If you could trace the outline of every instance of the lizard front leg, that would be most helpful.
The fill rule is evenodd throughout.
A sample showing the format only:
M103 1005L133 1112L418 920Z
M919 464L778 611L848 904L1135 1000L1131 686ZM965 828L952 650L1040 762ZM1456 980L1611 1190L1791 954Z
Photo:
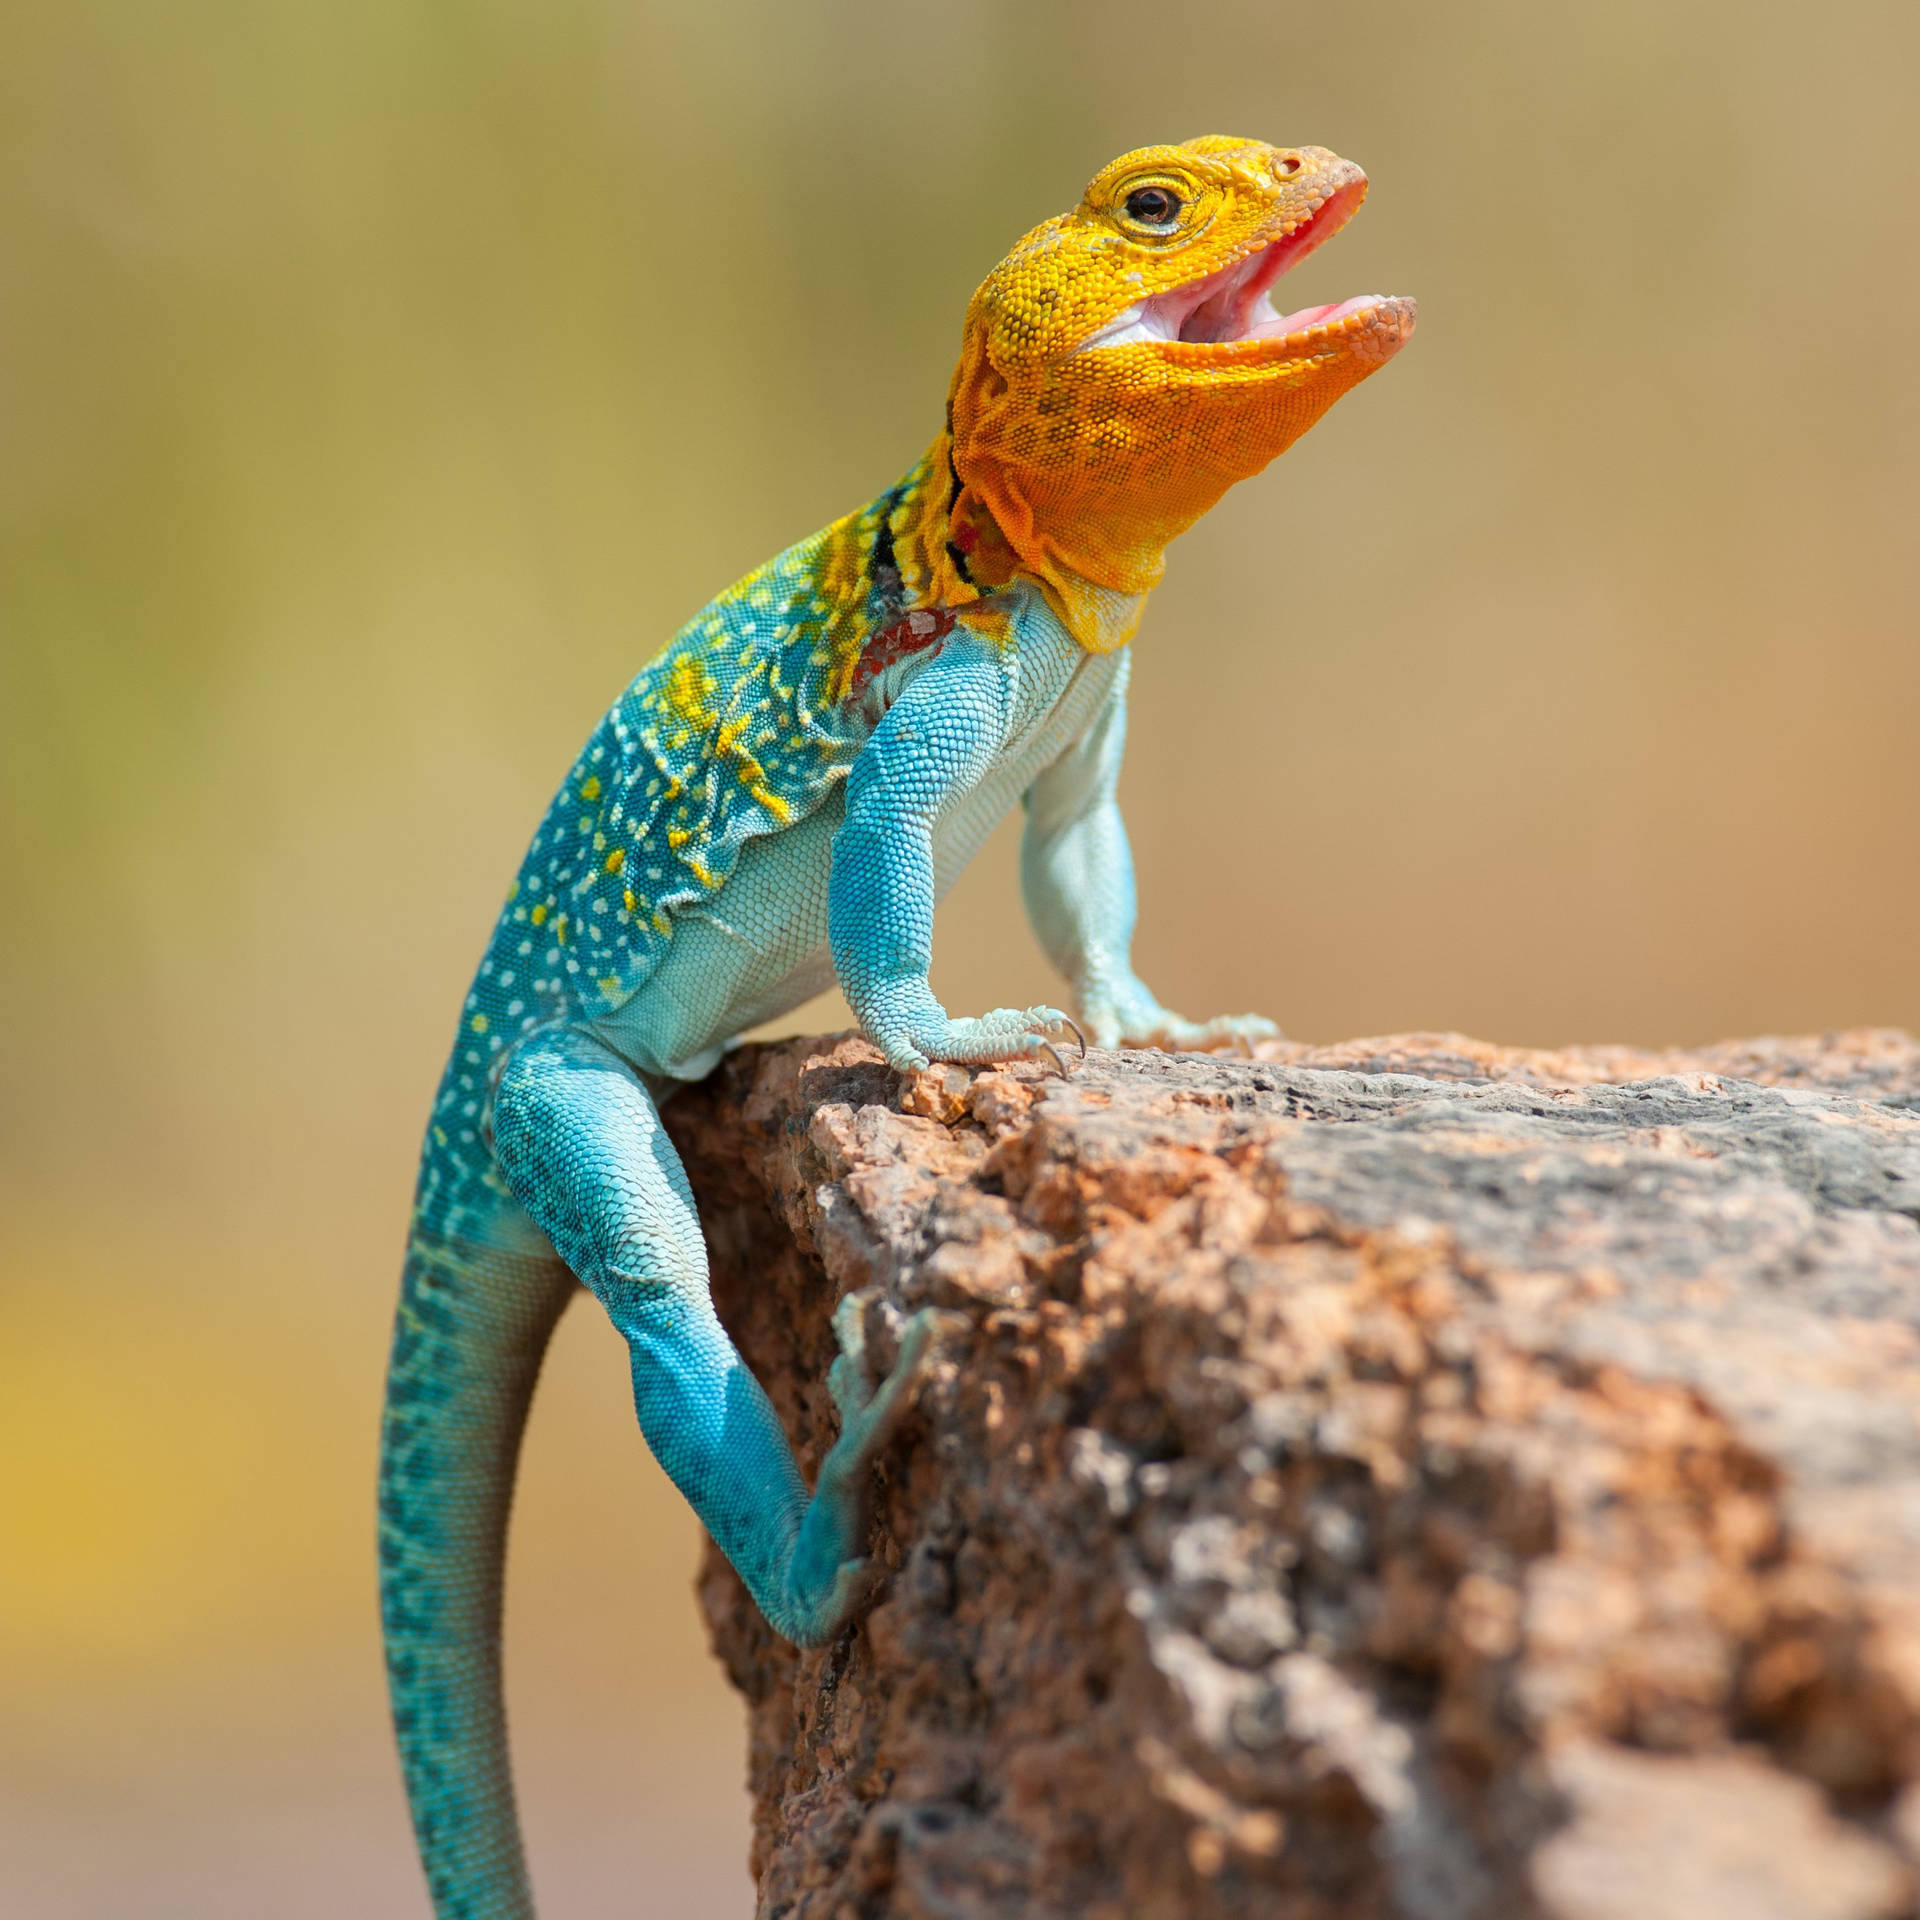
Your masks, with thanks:
M1198 1049L1279 1036L1279 1027L1258 1015L1239 1015L1194 1022L1162 1006L1132 968L1131 946L1137 915L1133 860L1116 796L1125 738L1128 662L1122 660L1108 701L1086 734L1040 775L1028 792L1021 858L1022 887L1030 920L1046 953L1071 984L1090 1038L1098 1045Z
M1036 1054L1068 1026L1066 1015L1053 1007L1001 1008L975 1018L950 1018L928 984L936 894L932 842L933 825L942 807L977 785L1006 745L1012 708L1008 669L991 644L968 635L954 640L911 681L878 724L848 775L845 818L835 837L829 895L829 939L838 982L865 1031L897 1070L915 1070L936 1060L979 1064Z

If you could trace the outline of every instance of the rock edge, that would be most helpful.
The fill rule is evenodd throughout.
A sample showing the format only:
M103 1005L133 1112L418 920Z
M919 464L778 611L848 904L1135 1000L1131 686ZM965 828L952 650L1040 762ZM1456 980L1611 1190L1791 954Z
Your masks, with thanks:
M1250 1059L1097 1052L1074 1074L938 1068L903 1082L852 1037L744 1048L666 1109L707 1223L720 1309L813 1468L833 1435L831 1310L858 1291L875 1369L913 1308L946 1311L940 1361L875 1484L873 1553L888 1575L872 1610L828 1648L801 1653L774 1638L711 1549L699 1584L715 1647L749 1706L759 1913L802 1920L1272 1915L1287 1920L1893 1920L1913 1913L1920 1854L1920 1043L1876 1031L1652 1055L1621 1048L1528 1052L1426 1034L1314 1049L1275 1042Z

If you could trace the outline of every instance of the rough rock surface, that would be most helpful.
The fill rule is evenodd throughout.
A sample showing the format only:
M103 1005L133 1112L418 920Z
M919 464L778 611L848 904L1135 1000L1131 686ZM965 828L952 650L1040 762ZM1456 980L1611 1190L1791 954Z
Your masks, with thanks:
M800 1653L772 1637L716 1554L701 1580L715 1644L749 1705L760 1913L823 1920L1259 1915L1311 1920L1884 1920L1914 1914L1920 1864L1920 1045L1900 1033L1856 1033L1655 1056L1608 1048L1532 1054L1424 1034L1318 1050L1276 1043L1254 1059L1096 1053L1070 1077L939 1068L904 1083L852 1038L745 1049L667 1110L707 1216L722 1311L813 1465L835 1430L826 1384L833 1303L858 1289L873 1369L914 1307L949 1310L940 1361L876 1483L873 1554L888 1573L873 1610L826 1649Z

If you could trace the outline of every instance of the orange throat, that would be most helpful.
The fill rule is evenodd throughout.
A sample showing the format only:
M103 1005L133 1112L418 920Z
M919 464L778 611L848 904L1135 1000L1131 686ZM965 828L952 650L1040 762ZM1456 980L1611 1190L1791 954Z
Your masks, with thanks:
M1360 169L1316 148L1283 150L1217 139L1127 156L1095 181L1080 209L1030 234L975 294L949 398L952 468L962 484L951 510L953 537L982 587L1022 572L1034 578L1083 646L1105 652L1131 638L1171 543L1238 481L1257 474L1407 341L1416 317L1412 300L1369 295L1283 314L1268 297L1278 278L1342 227L1366 193ZM1172 180L1209 218L1190 244L1135 244L1116 231L1113 196L1139 179Z

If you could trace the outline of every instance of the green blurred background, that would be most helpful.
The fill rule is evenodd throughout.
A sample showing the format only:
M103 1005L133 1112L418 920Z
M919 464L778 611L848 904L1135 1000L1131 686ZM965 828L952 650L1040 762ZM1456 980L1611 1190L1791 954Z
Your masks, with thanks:
M966 293L1003 248L1125 147L1216 130L1330 144L1370 168L1374 202L1298 279L1302 302L1372 288L1420 295L1421 332L1403 358L1177 548L1141 642L1127 795L1145 895L1143 972L1189 1012L1261 1007L1305 1037L1451 1026L1510 1041L1678 1041L1859 1023L1920 1025L1917 825L1920 150L1911 119L1920 16L1909 0L1270 5L616 5L609 1L7 0L0 35L0 1165L0 1912L33 1920L422 1913L383 1724L369 1546L377 1383L417 1136L465 979L531 826L587 728L632 670L708 593L896 476L935 429ZM740 1718L709 1668L688 1587L698 1541L633 1432L618 1343L583 1311L565 1326L534 1422L511 1588L514 1711L536 1870L550 1916L747 1914ZM1046 995L1001 834L942 914L937 984L963 1009Z

